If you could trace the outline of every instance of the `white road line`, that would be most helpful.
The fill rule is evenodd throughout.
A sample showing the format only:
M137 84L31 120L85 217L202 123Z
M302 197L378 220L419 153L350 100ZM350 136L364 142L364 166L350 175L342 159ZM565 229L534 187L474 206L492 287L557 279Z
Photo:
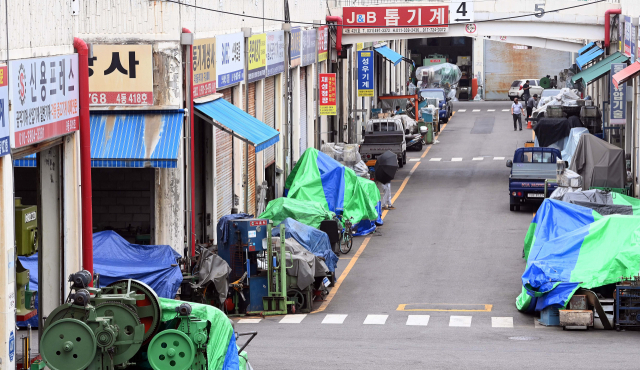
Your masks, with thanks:
M441 161L442 158L432 158L428 161Z
M456 112L466 112L466 109L460 109Z
M492 317L492 327L497 328L513 328L513 317Z
M472 320L472 316L450 316L450 321L449 326L452 327L470 327L471 325Z
M454 162L462 161L463 158L452 158L451 161Z
M420 158L413 158L409 159L409 161L413 162L420 161Z
M479 112L482 110L478 109L474 109L473 112Z
M296 314L294 315L285 315L279 322L279 323L288 324L297 324L301 323L306 316L306 314Z
M429 322L430 315L409 315L407 319L406 325L409 326L427 326Z
M344 314L327 314L324 319L323 318L322 324L343 324L344 321L348 315Z
M510 109L502 109L502 112L510 112Z
M489 109L486 111L491 112L495 112L495 109Z
M506 158L504 157L494 157L493 160L503 160Z
M367 325L383 325L385 324L388 317L388 315L368 315L362 324Z
M241 324L254 324L261 323L259 322L263 319L241 319L236 323Z
M471 160L476 161L481 161L485 158L483 157L475 157Z

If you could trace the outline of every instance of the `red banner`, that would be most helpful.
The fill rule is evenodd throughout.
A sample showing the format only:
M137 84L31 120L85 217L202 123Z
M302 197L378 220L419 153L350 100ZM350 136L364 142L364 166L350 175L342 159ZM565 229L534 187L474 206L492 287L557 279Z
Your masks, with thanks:
M347 34L358 33L443 33L448 30L449 16L449 9L448 5L441 5L437 6L407 6L385 7L343 7L344 30L343 32Z
M320 115L337 115L336 100L336 73L324 73L319 75L320 83L320 87L319 91L320 95L319 107L320 111Z

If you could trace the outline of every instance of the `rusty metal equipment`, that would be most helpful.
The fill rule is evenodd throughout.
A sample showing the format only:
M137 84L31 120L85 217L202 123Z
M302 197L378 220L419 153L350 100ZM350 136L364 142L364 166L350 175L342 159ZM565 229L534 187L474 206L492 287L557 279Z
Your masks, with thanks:
M621 277L621 281L616 285L615 316L615 326L616 330L620 330L628 328L640 328L640 275L630 277Z

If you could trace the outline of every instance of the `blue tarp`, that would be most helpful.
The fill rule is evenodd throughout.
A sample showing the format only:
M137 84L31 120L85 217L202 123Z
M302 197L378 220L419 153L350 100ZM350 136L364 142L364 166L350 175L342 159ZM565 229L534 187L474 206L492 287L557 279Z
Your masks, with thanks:
M133 279L138 280L150 286L156 293L160 297L173 299L182 281L182 274L178 266L170 266L176 263L176 259L182 257L168 245L138 245L130 243L113 231L105 231L93 234L94 254L94 272L100 275L100 285L103 287L122 279ZM38 254L28 257L19 257L22 264L25 268L30 270L30 290L38 290ZM36 316L28 321L19 323L18 326L26 326L28 322L34 327L38 326ZM38 303L36 298L36 308Z
M227 242L228 236L228 231L229 227L228 226L229 222L234 220L241 219L246 219L253 218L253 215L244 213L240 213L236 214L231 214L223 216L219 220L217 225L218 231L217 236L218 234L218 246L221 246Z
M324 258L326 264L330 271L334 272L339 259L332 250L328 235L324 232L301 223L291 218L287 218L281 223L285 225L285 238L293 238L305 248L317 256ZM278 227L272 230L272 236L280 236L280 228Z
M402 61L403 56L398 53L394 51L386 46L382 46L382 47L375 48L374 50L390 61L395 65L396 65L401 61Z

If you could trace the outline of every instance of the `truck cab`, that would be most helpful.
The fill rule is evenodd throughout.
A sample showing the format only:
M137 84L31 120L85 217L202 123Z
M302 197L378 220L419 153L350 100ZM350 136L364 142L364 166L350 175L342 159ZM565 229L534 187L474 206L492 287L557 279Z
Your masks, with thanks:
M510 210L513 211L519 210L521 204L541 203L545 198L545 180L556 180L557 159L562 159L560 151L554 148L530 147L516 149L512 160L507 160L507 167L511 168L509 179ZM547 190L549 195L556 187L555 182L548 183Z
M420 95L423 101L419 103L419 109L426 107L428 98L438 98L439 120L444 123L447 123L450 116L452 116L453 110L451 99L447 97L444 89L440 88L431 88L427 89L420 89Z

